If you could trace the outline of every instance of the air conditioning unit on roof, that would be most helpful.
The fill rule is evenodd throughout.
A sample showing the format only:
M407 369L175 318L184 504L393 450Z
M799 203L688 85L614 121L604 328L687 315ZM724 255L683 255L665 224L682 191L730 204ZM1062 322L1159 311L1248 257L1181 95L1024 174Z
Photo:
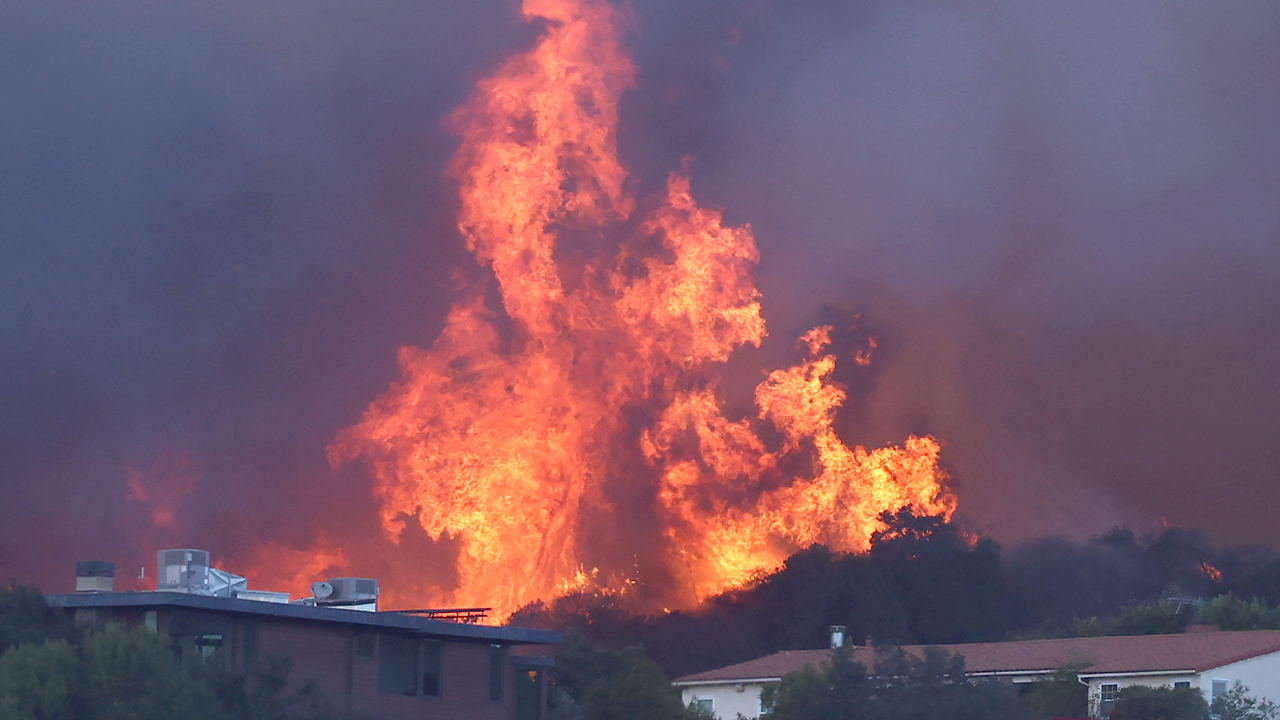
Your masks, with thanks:
M363 578L346 577L342 578L330 578L324 583L317 583L312 586L315 597L315 604L319 606L342 607L352 609L376 611L379 592L376 578Z
M158 556L157 591L181 592L192 594L223 597L235 597L237 591L247 590L247 581L244 577L210 567L210 553L205 550L185 548L160 550Z

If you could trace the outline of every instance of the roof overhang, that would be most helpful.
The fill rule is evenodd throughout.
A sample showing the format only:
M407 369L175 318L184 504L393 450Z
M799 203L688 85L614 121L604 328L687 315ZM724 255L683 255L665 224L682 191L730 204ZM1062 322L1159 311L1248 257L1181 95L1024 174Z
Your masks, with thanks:
M1080 680L1104 679L1134 677L1155 676L1193 675L1198 673L1193 669L1182 669L1178 670L1147 670L1099 673L1078 673L1077 675Z
M724 679L712 680L674 681L671 684L678 687L687 687L717 685L732 685L755 684L776 683L781 682L781 677L764 677L762 678Z
M179 608L241 614L253 616L346 625L374 630L405 632L430 637L507 644L560 644L563 635L556 631L506 626L491 626L457 623L391 612L372 612L197 595L177 592L106 592L100 593L74 593L45 595L46 602L51 606L71 609L118 608L156 609L161 608Z

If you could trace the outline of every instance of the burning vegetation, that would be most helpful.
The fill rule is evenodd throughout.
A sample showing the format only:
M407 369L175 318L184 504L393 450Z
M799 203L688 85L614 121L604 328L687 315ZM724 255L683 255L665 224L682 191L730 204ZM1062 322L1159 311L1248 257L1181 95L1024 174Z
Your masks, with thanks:
M505 62L452 118L462 142L452 165L461 190L459 228L477 261L491 270L495 286L466 288L432 349L402 348L402 379L372 403L360 423L341 432L328 450L333 464L366 460L373 470L383 529L394 538L415 521L432 537L457 543L456 587L440 590L439 603L492 606L503 616L530 602L585 589L622 590L645 608L688 606L778 568L792 552L818 542L838 552L865 551L885 511L950 516L956 504L938 464L939 443L931 437L908 437L902 446L871 450L845 445L832 423L847 394L830 378L838 360L829 350L831 328L817 327L800 338L801 362L772 372L754 389L754 412L736 418L724 409L720 384L725 364L738 347L759 346L767 332L752 271L759 257L750 226L726 227L719 212L697 205L686 170L670 175L665 196L639 206L615 146L619 97L634 84L635 67L620 41L618 11L604 0L525 0L523 14L547 27L534 48Z

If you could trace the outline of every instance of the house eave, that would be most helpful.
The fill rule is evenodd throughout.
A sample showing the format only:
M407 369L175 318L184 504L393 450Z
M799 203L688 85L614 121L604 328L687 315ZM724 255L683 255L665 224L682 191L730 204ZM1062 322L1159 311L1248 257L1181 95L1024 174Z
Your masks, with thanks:
M762 678L727 679L707 680L679 681L674 681L670 684L677 687L687 687L717 685L726 685L730 686L734 685L757 684L776 683L781 682L781 677L766 677Z
M1105 679L1130 677L1159 676L1194 675L1197 671L1190 669L1178 669L1176 670L1141 670L1103 673L1079 673L1078 678L1083 681L1095 679Z

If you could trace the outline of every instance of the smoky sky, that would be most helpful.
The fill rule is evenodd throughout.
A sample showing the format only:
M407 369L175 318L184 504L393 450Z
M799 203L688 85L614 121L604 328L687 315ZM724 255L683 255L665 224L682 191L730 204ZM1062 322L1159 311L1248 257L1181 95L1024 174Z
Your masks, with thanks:
M762 256L759 278L771 334L757 359L783 363L796 336L825 317L852 318L879 343L874 366L851 389L843 430L852 441L879 446L924 431L942 438L965 524L1008 543L1054 533L1083 538L1115 525L1204 527L1219 542L1280 544L1275 522L1280 423L1280 8L1271 2L953 0L884 2L635 0L628 8L639 86L623 99L619 147L643 197L688 156L696 195L755 229ZM174 526L151 540L238 558L263 541L306 549L319 534L351 543L351 556L382 559L354 574L389 576L421 562L447 563L448 548L409 535L399 549L382 548L366 468L329 468L324 447L397 377L396 349L431 345L461 278L482 278L454 227L455 189L444 170L455 145L446 117L505 55L529 47L535 34L510 0L184 3L10 0L0 7L0 578L65 590L74 559L137 560L145 514L127 494L128 473L180 452L199 477Z

